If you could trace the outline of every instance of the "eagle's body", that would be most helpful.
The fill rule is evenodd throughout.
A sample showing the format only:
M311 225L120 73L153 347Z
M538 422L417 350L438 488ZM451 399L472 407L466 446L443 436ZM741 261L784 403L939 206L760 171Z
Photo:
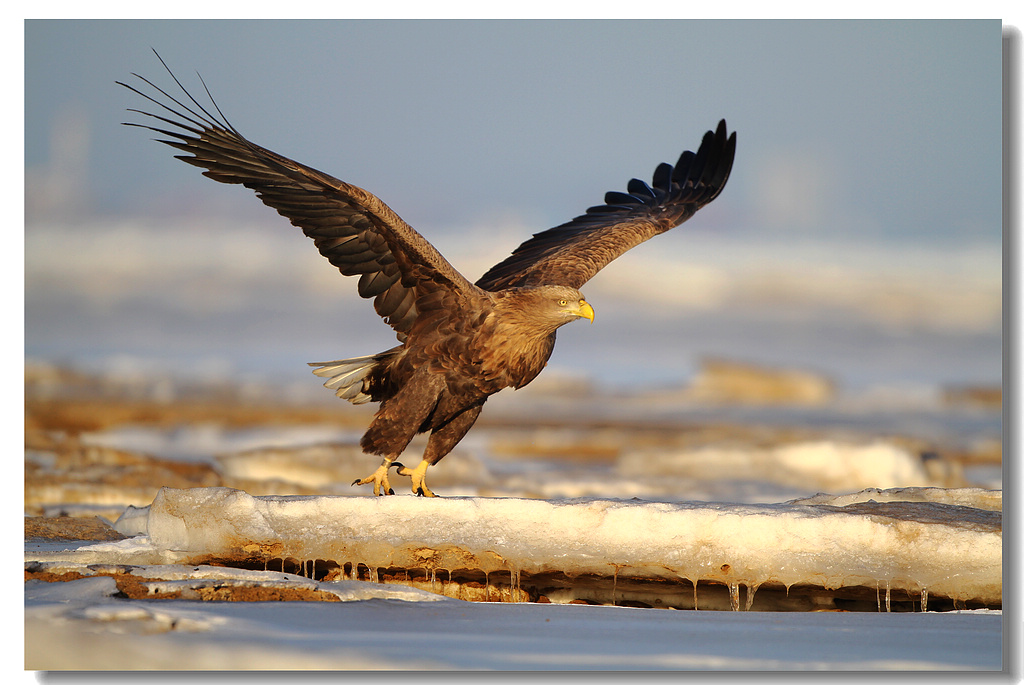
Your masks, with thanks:
M725 122L706 134L697 153L684 152L675 167L664 163L657 168L651 185L633 178L625 193L607 192L605 202L569 222L535 235L473 284L463 276L427 241L373 194L250 143L225 121L212 115L182 88L198 112L136 74L179 108L174 108L126 85L175 116L177 120L134 110L174 126L178 131L144 126L173 139L160 141L188 153L178 158L204 169L203 174L220 182L242 184L311 237L319 251L345 275L359 275L358 294L374 300L374 308L395 331L401 344L377 355L311 364L337 395L354 403L377 402L380 407L360 443L364 451L384 457L380 468L356 484L373 484L375 494L390 494L388 471L393 466L413 480L413 493L432 495L425 482L425 470L448 454L472 426L489 396L507 387L522 388L542 371L554 349L556 329L582 316L593 321L594 311L577 290L604 266L630 248L685 221L722 191L732 168L736 135L726 136ZM414 436L422 431L431 433L421 464L410 470L395 461Z
M556 328L590 309L576 290L559 285L508 289L497 293L480 292L480 297L452 312L440 296L422 298L417 304L420 313L403 344L373 357L317 364L315 373L329 379L326 385L352 401L379 401L380 409L360 442L366 452L395 459L418 432L431 432L424 457L426 464L435 464L459 442L474 423L487 397L503 389L524 387L540 373L554 349ZM540 313L550 311L551 317L524 317L524 312ZM567 302L564 308L556 306L560 302Z

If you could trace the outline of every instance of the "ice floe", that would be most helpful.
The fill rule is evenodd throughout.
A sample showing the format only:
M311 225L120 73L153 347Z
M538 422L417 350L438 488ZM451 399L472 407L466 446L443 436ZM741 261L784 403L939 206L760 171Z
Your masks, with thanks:
M924 609L942 597L956 606L1001 607L1002 543L1000 499L994 492L978 489L906 488L775 504L681 503L588 499L551 501L513 498L362 498L323 496L254 496L231 488L162 489L149 507L129 509L114 527L133 538L84 546L70 553L36 553L36 561L76 560L85 563L155 564L217 562L267 569L286 568L311 576L333 573L336 578L377 577L377 572L405 570L436 581L478 572L487 583L500 579L513 589L513 598L558 601L573 596L559 591L553 578L611 578L614 603L639 583L653 584L662 591L664 605L672 606L681 586L692 589L695 605L698 585L727 588L733 608L750 607L760 587L771 587L788 595L793 587L873 594L888 607L894 593Z

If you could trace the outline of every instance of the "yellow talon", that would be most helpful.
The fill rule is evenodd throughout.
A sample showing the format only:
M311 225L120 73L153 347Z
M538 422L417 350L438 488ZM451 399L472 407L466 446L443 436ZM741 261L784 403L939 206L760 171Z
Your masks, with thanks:
M427 486L425 482L425 474L427 469L430 465L425 459L414 469L409 469L400 464L397 473L404 476L410 476L412 480L412 492L420 496L433 497L437 496Z
M355 480L352 485L360 485L373 484L373 494L376 496L393 495L394 491L390 486L388 476L388 470L393 466L397 466L400 472L405 468L401 463L390 461L385 459L374 473L367 477Z

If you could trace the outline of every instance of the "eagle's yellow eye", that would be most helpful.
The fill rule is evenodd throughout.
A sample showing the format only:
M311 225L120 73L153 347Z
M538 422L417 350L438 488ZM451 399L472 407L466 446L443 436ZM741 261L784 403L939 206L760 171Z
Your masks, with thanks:
M563 299L559 300L559 305L562 306L566 306L567 304L567 300Z

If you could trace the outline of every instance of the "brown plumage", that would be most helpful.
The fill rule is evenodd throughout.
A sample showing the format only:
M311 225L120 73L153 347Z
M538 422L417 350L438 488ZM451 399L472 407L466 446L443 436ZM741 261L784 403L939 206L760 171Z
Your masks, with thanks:
M170 74L192 105L183 103L141 76L133 75L168 99L166 103L119 81L175 118L132 109L170 126L133 124L170 137L160 141L186 153L176 157L203 169L203 174L217 181L244 185L312 239L319 252L345 275L358 276L357 293L372 300L376 311L396 332L400 344L379 354L311 365L337 395L354 403L379 402L379 409L360 443L364 451L384 457L378 470L355 484L373 484L375 494L390 494L389 468L412 477L413 493L432 495L425 482L425 470L448 454L474 424L486 399L503 388L525 386L542 371L553 349L557 328L581 317L593 319L593 310L577 290L603 267L634 246L685 221L722 191L732 168L737 135L727 135L725 121L705 134L697 153L683 152L676 165L660 164L650 185L634 178L625 192L607 192L604 203L562 225L536 234L474 283L465 278L426 240L373 194L249 142L228 123L211 99L216 116L205 108ZM416 433L430 432L422 463L410 470L395 461Z

